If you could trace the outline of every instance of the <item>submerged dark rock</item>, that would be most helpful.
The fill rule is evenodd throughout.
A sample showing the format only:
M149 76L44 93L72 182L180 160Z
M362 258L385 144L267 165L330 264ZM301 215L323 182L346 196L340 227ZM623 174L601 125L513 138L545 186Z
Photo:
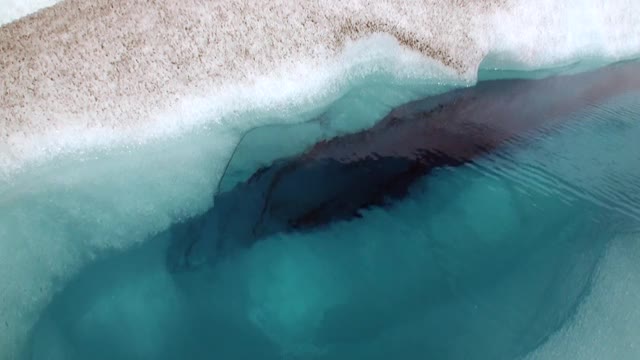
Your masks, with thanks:
M588 73L535 80L500 80L481 82L476 86L409 103L394 110L370 129L320 142L298 156L279 160L257 171L248 179L228 191L216 194L213 207L204 214L176 227L177 236L168 253L168 266L175 271L186 270L249 246L273 234L314 229L330 223L359 217L362 209L374 206L384 206L404 197L414 182L439 167L460 166L507 145L535 138L537 133L571 119L571 115L588 106L595 106L616 95L640 88L640 64L626 62Z

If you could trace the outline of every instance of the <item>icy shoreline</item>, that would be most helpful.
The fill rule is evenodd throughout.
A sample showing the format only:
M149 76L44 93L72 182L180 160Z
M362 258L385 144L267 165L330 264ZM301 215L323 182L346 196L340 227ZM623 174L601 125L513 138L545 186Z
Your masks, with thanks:
M233 119L237 113L281 111L302 112L331 102L351 87L351 82L382 72L403 79L434 83L473 84L479 68L530 70L559 66L586 60L591 67L640 55L640 28L640 4L629 0L607 1L601 0L558 2L547 0L534 4L524 1L445 2L432 0L409 2L389 0L374 2L353 1L319 4L309 1L293 3L281 0L265 4L236 0L196 2L98 0L89 2L69 0L0 27L0 86L6 90L0 100L0 164L3 173L14 172L26 164L45 161L60 154L141 143L186 132L201 124L226 123L225 127L246 129L268 123L267 119L249 125Z
M265 124L302 122L331 111L337 102L349 103L357 92L378 106L366 113L371 119L406 101L476 82L479 69L537 70L583 61L584 69L640 55L640 33L640 3L633 1L543 2L511 1L478 2L460 7L459 2L340 1L336 8L305 0L290 8L291 1L274 1L269 8L260 2L230 1L211 2L129 1L101 0L88 2L67 0L43 11L0 27L0 111L0 238L0 273L11 274L0 283L0 322L0 359L15 359L43 308L74 273L106 252L131 248L180 219L202 212L211 205L211 195L240 136L249 129ZM342 117L331 124L341 130L368 119Z

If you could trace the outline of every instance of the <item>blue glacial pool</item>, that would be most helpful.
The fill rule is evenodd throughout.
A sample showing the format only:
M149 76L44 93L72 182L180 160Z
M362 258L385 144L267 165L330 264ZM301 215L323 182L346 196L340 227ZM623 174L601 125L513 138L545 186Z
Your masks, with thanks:
M326 128L326 117L351 117L354 107L367 107L368 98L345 105L303 124L260 127L247 133L239 143L212 197L213 206L179 218L139 245L101 254L59 287L29 333L27 359L545 359L608 354L634 359L634 334L640 329L640 317L634 301L640 288L640 200L640 80L637 63L626 63L593 72L543 80L505 80L481 82L476 86L402 105L377 117L364 119L359 128ZM61 221L75 237L89 237L101 227L88 228ZM56 193L61 203L79 190L71 187ZM134 199L137 191L155 191L137 188L123 196ZM175 164L166 174L183 171Z

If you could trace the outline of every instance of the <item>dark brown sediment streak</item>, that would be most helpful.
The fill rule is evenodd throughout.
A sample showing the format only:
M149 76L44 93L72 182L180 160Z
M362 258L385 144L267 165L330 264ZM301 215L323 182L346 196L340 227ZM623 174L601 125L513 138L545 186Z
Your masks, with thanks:
M446 154L450 158L463 163L542 127L553 126L554 122L566 121L568 115L584 110L589 106L601 104L616 96L640 92L640 62L636 61L611 65L591 72L547 78L540 80L505 80L481 82L477 86L400 106L372 128L319 143L302 156L308 161L329 158L347 163L361 161L374 155L385 157L399 156L419 159L425 151L433 153Z
M409 103L395 109L372 128L317 143L299 155L277 160L270 165L259 169L251 176L231 189L216 195L213 208L203 215L185 224L194 231L190 236L182 237L169 252L168 263L172 270L188 270L193 267L189 259L196 244L201 241L214 243L215 256L226 255L226 251L248 246L276 233L315 229L333 222L353 219L360 216L360 211L369 207L386 205L407 195L412 184L435 169L465 165L506 146L539 138L544 130L556 129L568 122L578 120L575 116L593 106L600 107L617 96L640 93L640 62L617 64L591 72L536 80L502 80L481 82L476 86ZM215 231L201 231L203 224L213 224Z

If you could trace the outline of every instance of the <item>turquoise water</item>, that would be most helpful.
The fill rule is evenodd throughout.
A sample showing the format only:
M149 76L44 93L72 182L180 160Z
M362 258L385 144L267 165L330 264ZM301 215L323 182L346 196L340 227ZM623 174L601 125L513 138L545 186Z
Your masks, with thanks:
M64 255L91 260L70 280L53 281L57 290L29 334L27 359L478 359L551 358L565 350L572 328L583 331L582 339L591 339L589 326L608 316L606 284L616 283L622 294L634 294L638 285L610 269L620 246L634 249L640 237L640 93L630 92L571 114L572 120L510 144L463 166L439 168L410 187L409 196L388 206L364 210L362 218L335 223L310 232L273 235L216 263L190 272L172 273L166 269L166 251L176 235L170 225L210 206L213 192L228 189L274 159L296 154L319 140L367 128L396 106L426 94L449 89L440 85L423 92L410 84L389 84L389 79L379 78L354 88L303 124L260 127L243 136L229 163L210 160L225 145L207 141L207 131L188 139L193 145L170 144L176 151L142 169L164 178L163 183L127 175L139 172L142 160L123 165L120 154L98 155L96 159L85 159L79 170L64 173L65 181L51 181L39 191L14 192L0 220L26 232L19 224L49 225L41 230L78 244ZM143 236L145 223L166 223L163 229L132 248L105 245L106 250L84 250L83 245ZM626 303L627 324L618 324L623 344L639 323L631 300ZM165 204L144 201L152 197L188 204L167 216L155 210ZM139 157L162 154L167 145L146 148ZM123 208L113 208L108 199L122 197ZM92 207L110 209L94 219ZM622 348L611 339L598 347ZM221 183L205 175L225 173ZM43 264L66 272L64 260L57 265ZM636 353L629 347L622 355L632 359ZM231 131L228 142L241 137ZM603 308L590 312L594 301ZM133 226L128 222L122 219L135 215Z

